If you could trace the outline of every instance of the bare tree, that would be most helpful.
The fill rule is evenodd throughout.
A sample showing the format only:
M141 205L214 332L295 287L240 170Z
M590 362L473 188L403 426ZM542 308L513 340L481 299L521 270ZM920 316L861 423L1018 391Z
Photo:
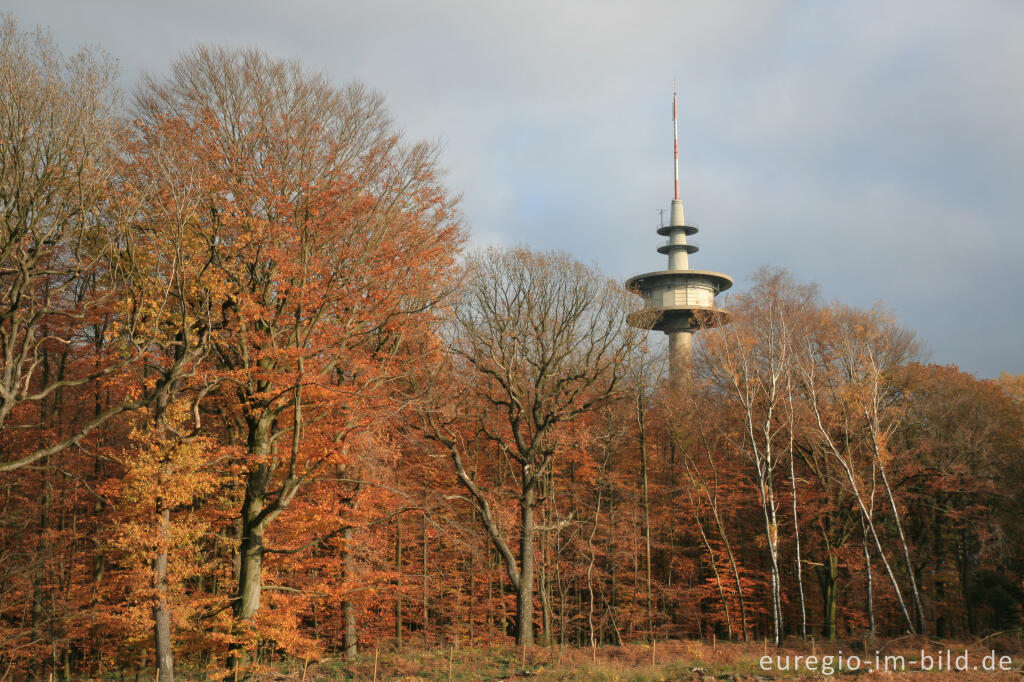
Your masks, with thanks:
M627 358L642 341L641 332L626 325L625 316L633 304L627 292L595 270L559 253L535 253L523 248L487 250L467 258L465 284L456 304L449 339L458 372L466 374L464 399L481 401L495 412L493 420L479 420L478 426L500 455L512 458L518 471L519 552L516 556L509 541L510 529L501 527L492 510L491 499L484 483L475 480L464 464L465 439L441 413L425 414L434 435L447 446L459 481L465 487L485 529L499 553L517 595L516 641L523 645L533 644L534 548L535 518L539 484L550 471L558 450L555 437L558 427L619 395L628 365Z
M125 357L102 352L103 307L117 300L117 293L106 279L110 242L106 237L103 218L113 176L112 161L117 129L114 61L102 53L87 49L65 58L45 33L20 33L13 17L0 19L0 321L0 434L12 424L30 424L56 401L68 401L84 395L83 387L126 366ZM125 408L119 404L101 412L64 406L67 414L78 413L84 417L53 424L57 435L25 452L9 451L0 465L0 473L22 468L79 443L92 431ZM97 360L89 369L71 367L68 354L87 345L96 349Z
M777 276L763 280L758 289L737 308L737 319L730 325L714 331L703 346L703 366L713 386L739 407L742 423L732 445L750 462L762 512L769 563L773 632L775 643L782 646L783 633L778 521L779 502L776 490L776 470L780 464L790 424L785 412L791 387L789 379L791 364L789 319L791 311L799 302Z
M839 466L888 577L909 632L913 633L917 630L908 610L899 582L884 549L874 516L875 473L885 473L878 443L881 414L872 405L877 408L881 374L873 369L881 366L884 357L886 367L893 368L912 357L916 349L912 337L892 325L883 324L875 312L865 313L839 307L823 312L814 333L805 333L795 351L797 376L806 399L818 446ZM912 594L922 624L920 601L906 544L890 489L889 493L910 578ZM864 477L871 477L870 485L865 484Z
M887 472L887 464L892 458L889 443L901 420L892 416L898 411L891 409L895 395L901 394L893 380L897 370L919 354L918 345L911 334L892 322L880 310L875 309L864 313L843 309L838 317L838 325L842 331L840 338L844 368L851 384L856 388L859 409L869 436L872 465L879 475L893 519L915 607L918 633L927 634L927 624L900 512Z

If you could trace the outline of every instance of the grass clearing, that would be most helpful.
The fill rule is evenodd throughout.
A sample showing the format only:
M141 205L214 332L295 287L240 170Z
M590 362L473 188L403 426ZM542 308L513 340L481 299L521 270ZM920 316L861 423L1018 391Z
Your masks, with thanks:
M308 663L303 677L302 666L289 665L260 680L368 680L414 682L529 680L547 681L590 680L597 682L649 682L673 680L703 680L828 679L832 677L863 680L886 679L890 680L925 679L936 682L952 680L1018 681L1024 674L1024 659L1016 638L992 639L969 644L928 640L919 637L895 639L872 646L860 641L829 642L813 644L794 641L780 649L761 643L681 641L658 642L653 652L650 646L639 644L599 647L596 652L589 648L530 647L525 650L509 646L424 648L407 647L398 651L364 651L351 660L331 659ZM947 671L945 654L939 671L937 659L947 649L952 663L966 651L968 671ZM1010 670L988 672L980 669L987 655L998 664L1001 655L1011 657ZM921 651L931 658L931 670L922 670ZM832 674L822 674L822 664L830 655ZM772 663L766 671L761 664L763 655L772 656ZM853 657L861 663L856 671L847 668ZM889 666L889 670L874 670L875 666Z

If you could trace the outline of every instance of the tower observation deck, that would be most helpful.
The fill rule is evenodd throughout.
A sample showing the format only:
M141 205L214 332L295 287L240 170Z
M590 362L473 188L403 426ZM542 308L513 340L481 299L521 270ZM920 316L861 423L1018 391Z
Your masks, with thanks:
M676 92L673 96L673 112L675 175L675 193L671 205L669 223L658 228L657 233L669 240L658 248L658 252L668 256L668 269L645 273L629 278L626 282L627 288L643 297L645 307L630 314L626 320L632 326L664 332L669 338L670 377L677 380L692 358L692 334L699 330L728 323L728 311L715 306L715 296L732 286L733 280L727 275L715 271L689 269L689 256L698 250L697 244L687 241L687 237L698 233L698 228L685 222L683 204L679 196L678 161L678 135L676 109Z

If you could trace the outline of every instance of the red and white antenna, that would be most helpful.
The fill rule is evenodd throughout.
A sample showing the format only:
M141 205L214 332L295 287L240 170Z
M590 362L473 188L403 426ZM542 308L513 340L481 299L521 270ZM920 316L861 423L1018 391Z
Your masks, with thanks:
M678 136L677 113L677 103L676 82L674 78L673 83L673 102L672 113L673 125L674 147L674 184L675 186L674 197L675 201L680 199L679 186L679 153Z

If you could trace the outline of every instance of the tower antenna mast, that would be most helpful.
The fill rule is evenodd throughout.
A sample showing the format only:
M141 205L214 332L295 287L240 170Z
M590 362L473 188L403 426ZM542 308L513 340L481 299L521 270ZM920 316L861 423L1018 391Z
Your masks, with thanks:
M674 78L673 83L673 104L672 111L673 127L674 149L674 200L680 200L679 183L679 152L678 135L677 112L677 101L676 82Z

